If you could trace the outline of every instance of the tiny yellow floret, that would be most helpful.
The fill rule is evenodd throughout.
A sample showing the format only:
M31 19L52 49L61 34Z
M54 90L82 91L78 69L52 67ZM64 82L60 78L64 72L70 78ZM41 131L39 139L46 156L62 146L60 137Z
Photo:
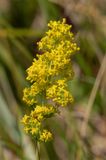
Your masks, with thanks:
M44 129L40 136L40 141L46 142L51 140L53 138L51 133L49 131L45 130Z

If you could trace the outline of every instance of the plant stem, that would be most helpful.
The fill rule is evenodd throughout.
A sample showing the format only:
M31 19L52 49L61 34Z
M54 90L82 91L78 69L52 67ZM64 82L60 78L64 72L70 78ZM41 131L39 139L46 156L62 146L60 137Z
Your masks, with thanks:
M38 160L40 160L40 151L39 146L39 142L37 142L37 150L38 156Z

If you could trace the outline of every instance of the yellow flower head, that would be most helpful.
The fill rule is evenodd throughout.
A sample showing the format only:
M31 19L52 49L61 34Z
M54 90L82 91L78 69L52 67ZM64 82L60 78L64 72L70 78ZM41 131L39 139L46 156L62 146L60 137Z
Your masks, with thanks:
M23 99L27 104L33 108L34 108L29 115L25 115L22 120L23 125L24 123L24 128L25 132L30 134L34 136L37 140L46 142L52 139L52 134L48 131L44 129L43 130L44 122L47 118L53 117L57 112L58 114L59 106L67 106L73 102L73 97L68 89L68 81L72 80L74 75L71 59L71 57L75 52L79 50L79 48L75 42L73 33L71 31L71 26L67 24L65 19L61 20L63 21L50 21L48 25L49 29L46 33L46 35L37 43L38 45L38 49L42 51L43 55L37 55L37 59L34 59L32 64L27 70L27 74L28 74L26 79L30 82L30 86L29 87L24 89L24 94Z

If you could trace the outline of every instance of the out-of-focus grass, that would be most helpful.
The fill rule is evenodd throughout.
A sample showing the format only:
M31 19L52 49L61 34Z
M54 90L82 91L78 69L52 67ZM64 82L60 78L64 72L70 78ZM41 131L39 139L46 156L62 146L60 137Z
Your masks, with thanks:
M99 88L96 92L96 97L94 97L94 101L91 107L88 119L89 120L86 124L86 134L83 136L82 130L82 126L86 119L87 111L89 107L90 96L99 72L106 49L106 4L105 0L99 1L100 0L88 1L82 1L54 0L50 1L44 0L18 0L0 0L0 7L0 159L3 160L19 159L26 160L38 160L37 153L36 142L24 134L20 121L21 117L26 109L27 109L25 105L22 101L22 90L27 85L25 78L26 74L25 70L31 65L33 57L35 57L37 50L36 43L43 35L47 25L47 22L52 19L60 19L63 17L67 17L67 23L72 24L76 39L81 49L79 53L74 56L73 62L75 73L75 78L69 86L75 98L74 104L68 108L62 109L60 115L46 124L54 131L54 140L50 143L40 145L40 156L42 160L90 160L105 160L106 154L106 101L105 97L106 93L106 68L100 80Z

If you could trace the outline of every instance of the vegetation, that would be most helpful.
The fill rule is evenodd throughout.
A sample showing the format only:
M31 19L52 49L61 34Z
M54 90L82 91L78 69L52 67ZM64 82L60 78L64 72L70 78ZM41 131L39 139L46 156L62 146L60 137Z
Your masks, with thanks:
M106 48L106 1L104 0L85 1L65 0L0 0L0 160L38 160L39 157L42 160L106 160L106 101L105 97L106 93L106 54L105 56ZM35 139L29 136L24 133L22 125L20 121L23 115L30 112L30 107L27 107L22 100L24 88L29 85L25 79L26 75L26 69L32 64L33 58L37 58L36 53L42 54L42 52L38 50L36 43L43 37L45 32L47 29L47 23L51 20L61 20L65 17L67 24L72 25L72 31L75 36L75 40L80 47L80 51L73 56L72 62L75 74L74 79L67 85L74 98L74 103L70 105L67 108L61 107L59 115L46 122L46 127L51 129L55 136L54 137L53 141L45 143L36 144Z

